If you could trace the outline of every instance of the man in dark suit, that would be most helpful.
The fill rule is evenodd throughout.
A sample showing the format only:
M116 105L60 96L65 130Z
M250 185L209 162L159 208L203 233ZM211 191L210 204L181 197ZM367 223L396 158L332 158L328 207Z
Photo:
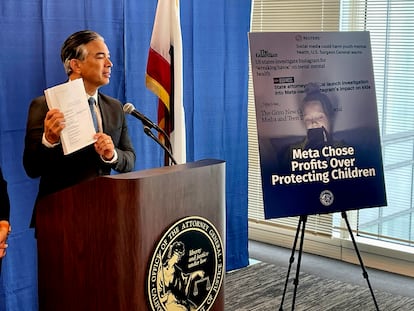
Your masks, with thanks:
M40 177L38 199L46 195L95 177L110 174L111 168L121 173L131 171L135 166L135 152L131 143L123 110L122 105L117 99L104 95L98 91L100 87L109 83L111 71L113 65L110 59L110 54L102 36L93 31L85 30L74 33L65 40L61 50L61 58L66 72L70 80L82 78L89 99L93 98L96 104L94 108L98 122L98 130L94 137L96 143L68 155L64 155L60 140L60 135L65 126L65 117L62 112L57 109L49 110L44 96L36 98L31 102L27 122L23 160L23 164L28 176L35 178ZM35 227L35 210L32 217L31 226Z
M1 260L6 254L6 248L8 247L7 243L7 238L11 230L9 222L10 210L10 205L9 198L7 190L7 183L3 176L1 168L0 169L0 269L1 267Z

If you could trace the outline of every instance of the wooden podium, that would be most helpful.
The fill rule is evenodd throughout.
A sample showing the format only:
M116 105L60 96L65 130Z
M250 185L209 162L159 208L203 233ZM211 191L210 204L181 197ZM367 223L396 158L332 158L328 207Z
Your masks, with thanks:
M218 160L204 160L186 164L102 177L76 185L46 197L40 201L37 210L38 274L39 310L61 310L134 310L141 311L150 310L146 293L147 279L147 270L155 247L167 228L183 217L197 216L208 219L216 228L225 244L225 162ZM224 286L222 286L211 310L220 311L224 310Z

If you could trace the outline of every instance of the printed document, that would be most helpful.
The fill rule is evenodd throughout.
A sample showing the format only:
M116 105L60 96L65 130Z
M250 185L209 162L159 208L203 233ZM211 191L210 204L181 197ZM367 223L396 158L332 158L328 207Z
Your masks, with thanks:
M85 147L95 142L93 137L96 132L94 126L88 103L88 97L86 93L82 79L80 78L49 88L44 91L47 103L49 109L57 108L64 114L65 122L65 127L61 133L61 142L65 156Z

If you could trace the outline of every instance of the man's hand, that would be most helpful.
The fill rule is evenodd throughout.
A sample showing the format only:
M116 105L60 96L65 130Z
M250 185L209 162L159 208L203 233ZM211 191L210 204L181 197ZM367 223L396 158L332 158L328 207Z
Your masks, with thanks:
M1 221L0 222L0 258L4 257L6 254L6 250L8 246L7 242L7 238L11 231L11 227L8 221L4 220L3 220Z
M52 109L47 112L44 122L44 131L46 140L51 144L59 143L61 131L64 129L65 125L65 121L63 113L61 112L57 109Z
M93 135L96 140L94 146L97 153L102 156L104 160L109 161L113 159L114 155L114 145L110 136L104 133L100 132Z

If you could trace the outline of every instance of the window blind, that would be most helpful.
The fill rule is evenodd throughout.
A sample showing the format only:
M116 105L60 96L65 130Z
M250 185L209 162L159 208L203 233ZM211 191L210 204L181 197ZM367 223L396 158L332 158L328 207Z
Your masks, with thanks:
M388 205L384 208L365 209L358 212L358 234L384 241L388 241L414 246L414 211L413 207L414 189L413 185L414 115L414 106L411 101L414 96L414 1L376 0L364 1L346 0L342 4L341 30L366 30L370 31L379 119L382 139L383 157Z

